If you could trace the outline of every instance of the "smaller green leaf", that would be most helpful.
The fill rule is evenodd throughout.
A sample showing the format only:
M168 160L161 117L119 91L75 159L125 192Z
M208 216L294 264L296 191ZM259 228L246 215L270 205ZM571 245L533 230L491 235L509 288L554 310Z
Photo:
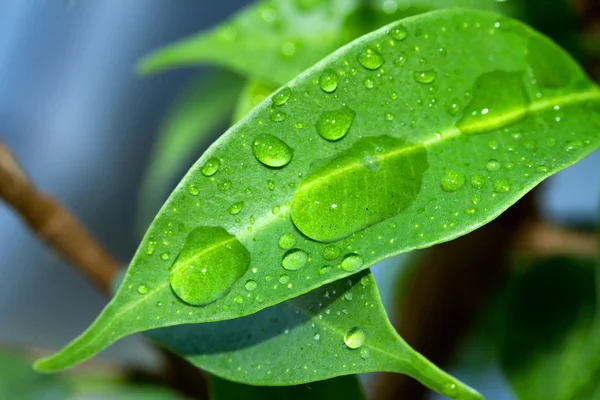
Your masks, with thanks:
M215 129L225 124L233 111L236 97L240 93L243 82L239 76L228 72L217 72L207 76L203 74L194 80L190 86L179 96L160 129L150 164L144 178L140 192L138 218L138 225L144 229L150 222L174 185L173 180L191 164L195 155L200 151L203 144L207 146L211 134L215 133Z
M211 378L211 400L229 400L234 399L255 400L303 400L307 399L316 400L366 400L361 386L356 376L345 376L323 381L302 385L278 387L254 386L245 385L229 381L216 377Z

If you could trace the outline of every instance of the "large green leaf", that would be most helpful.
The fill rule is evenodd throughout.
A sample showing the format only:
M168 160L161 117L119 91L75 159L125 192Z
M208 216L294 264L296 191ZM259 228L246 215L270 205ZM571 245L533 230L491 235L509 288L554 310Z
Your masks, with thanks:
M238 399L242 398L246 400L304 400L309 398L312 400L366 400L356 376L345 376L325 381L312 383L308 385L289 386L279 387L252 386L240 384L214 377L211 381L211 400L225 400Z
M546 399L551 400L592 400L600 398L600 318L594 322L595 305L593 260L554 259L535 262L531 265L521 265L521 274L513 279L492 308L487 310L487 340L495 350L501 365L518 398L524 400Z
M416 352L400 338L388 320L372 276L367 270L346 279L329 284L304 295L242 318L205 324L188 324L154 330L144 333L155 342L186 358L189 362L218 376L234 381L256 385L293 385L336 377L341 375L380 371L398 372L412 376L431 388L454 398L465 399L480 399L479 394L442 371ZM277 279L268 283L274 289L289 284L287 274Z
M370 2L359 0L266 0L250 6L216 29L189 37L156 52L145 58L140 65L140 70L146 74L183 66L205 64L222 66L264 82L281 85L320 59L356 37L398 19L441 8L456 7L471 7L512 14L514 6L511 1L507 4L493 0L421 0L401 2L390 8L390 2L381 0Z
M220 72L207 75L204 74L195 80L178 98L169 113L159 132L152 158L141 187L138 209L138 222L144 229L148 226L156 212L164 201L174 184L173 180L193 162L193 158L200 150L202 145L209 145L208 140L217 128L225 124L233 111L236 97L240 93L243 82L239 76L226 72Z
M209 148L176 188L148 231L116 296L87 331L58 354L37 363L39 369L48 371L66 368L88 358L125 335L158 327L232 319L253 313L364 269L387 257L453 239L492 220L543 179L583 158L600 145L600 93L563 50L523 24L481 11L447 10L412 17L359 38L305 72L258 106ZM288 276L286 284L272 284L282 275Z

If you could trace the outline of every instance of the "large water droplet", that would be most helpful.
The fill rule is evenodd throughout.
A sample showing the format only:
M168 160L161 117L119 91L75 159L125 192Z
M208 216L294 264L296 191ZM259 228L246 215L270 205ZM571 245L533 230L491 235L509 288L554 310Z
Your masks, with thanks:
M215 174L218 170L220 166L220 161L217 157L213 157L206 162L201 169L202 174L206 176L211 176Z
M408 144L401 139L382 136L360 139L349 149L330 159L324 160L313 169L297 189L292 200L291 211L293 222L300 231L311 239L323 242L332 242L398 214L411 204L419 192L423 175L428 166L426 150L421 146ZM377 154L380 166L376 171L365 168L363 160L365 154Z
M401 41L405 39L407 35L407 29L401 24L400 24L395 27L391 28L388 32L388 33L394 40Z
M360 53L358 57L359 63L364 67L370 70L375 70L379 68L383 65L384 61L383 57L375 49L367 48Z
M300 249L294 249L287 252L284 256L282 262L282 266L287 270L293 271L298 270L304 267L308 260L308 254Z
M336 72L331 69L325 69L320 76L319 81L319 85L324 92L330 93L336 90L338 85L338 81Z
M237 215L242 209L244 205L244 202L242 201L238 202L237 202L231 205L228 210L231 215Z
M256 289L257 287L258 286L256 281L254 280L248 280L245 284L245 289L248 291L252 291Z
M289 233L287 234L283 234L279 239L278 244L280 248L286 250L290 249L294 247L296 243L296 239L294 235Z
M180 299L191 305L202 306L209 304L226 295L232 286L247 270L250 260L250 255L246 248L232 235L222 228L218 227L201 227L193 230L188 236L183 248L170 268L170 286Z
M272 104L275 106L280 106L286 104L290 97L292 93L290 88L286 86L287 87L283 87L280 91L273 95L272 100Z
M429 84L433 82L435 80L436 76L436 72L432 70L427 70L423 71L418 71L414 72L413 76L416 82L424 84Z
M364 344L366 340L366 336L365 331L358 327L352 327L345 332L344 341L347 347L351 349L355 349L359 348Z
M288 145L278 138L269 134L259 134L253 142L253 155L263 164L270 167L282 167L286 165L291 161L293 154L293 150Z
M344 271L349 272L354 272L358 270L362 267L364 262L362 258L357 254L353 253L345 256L343 260L342 259L341 267Z
M441 186L444 191L449 192L453 192L463 187L465 183L465 179L464 175L459 172L452 170L448 170L441 180Z
M477 175L472 176L471 181L471 185L475 188L479 189L483 187L485 184L485 180L483 176L479 174L475 174Z
M343 106L336 110L323 112L316 123L317 132L325 139L332 141L338 140L344 137L350 129L355 116L355 112L347 106Z

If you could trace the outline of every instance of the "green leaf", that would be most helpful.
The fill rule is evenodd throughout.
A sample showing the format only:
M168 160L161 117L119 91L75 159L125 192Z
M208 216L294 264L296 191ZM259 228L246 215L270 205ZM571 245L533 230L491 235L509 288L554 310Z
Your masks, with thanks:
M188 324L154 330L144 333L153 341L181 356L198 367L226 379L247 384L276 386L293 385L327 379L341 375L380 371L387 371L408 374L431 388L454 398L480 399L476 392L442 371L416 352L400 338L388 320L372 276L368 270L327 285L301 296L242 318L206 324ZM290 286L289 275L283 275L266 283L273 288Z
M183 66L207 64L220 66L234 70L253 79L277 85L281 85L326 55L359 36L398 19L437 9L452 7L471 7L512 14L513 4L504 4L495 0L417 0L391 9L389 3L381 0L369 4L361 0L272 0L259 2L242 11L227 22L210 31L192 36L151 54L142 61L139 68L144 75Z
M359 382L356 376L345 376L324 381L301 385L280 387L252 386L237 383L214 377L211 380L211 400L226 400L242 398L246 400L304 400L309 398L312 400L366 400Z
M177 99L160 129L151 161L142 184L138 206L138 223L144 230L148 226L155 214L174 186L173 180L181 173L190 166L203 145L209 145L210 135L215 133L215 129L225 124L233 111L236 97L240 93L243 82L239 76L228 72L220 72L199 76Z
M61 400L66 398L69 392L67 386L60 380L58 376L50 376L41 374L32 370L29 360L15 354L7 353L0 353L0 399L7 399L34 400Z
M594 322L595 304L593 262L588 260L564 259L554 259L535 262L531 265L520 265L520 275L513 279L496 302L495 307L487 311L488 318L487 339L492 347L498 352L497 357L516 394L519 399L577 400L598 399L600 392L600 318Z
M390 256L446 241L468 233L493 219L545 178L578 161L600 146L600 92L568 55L548 40L522 24L490 13L462 10L447 10L412 17L362 37L315 65L262 103L211 146L184 178L152 224L134 258L119 292L90 328L58 354L38 362L37 369L49 371L65 368L87 359L116 340L132 333L165 326L226 320L248 315L362 270ZM190 285L207 279L223 288L211 287L214 302L202 307L190 306L202 299L185 290L179 256L193 261L187 270ZM230 271L213 268L230 249L244 247L250 257L229 255L237 271L245 269L245 274L229 287ZM337 74L337 89L331 93L318 86L322 73ZM287 284L272 284L283 275L289 276ZM209 240L211 229L219 229L214 241ZM408 33L402 40L394 39L403 29ZM171 287L178 287L179 298Z

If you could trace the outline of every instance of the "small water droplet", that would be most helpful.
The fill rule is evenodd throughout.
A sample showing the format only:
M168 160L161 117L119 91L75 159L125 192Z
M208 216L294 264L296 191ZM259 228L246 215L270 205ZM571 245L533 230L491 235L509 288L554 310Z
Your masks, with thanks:
M234 299L234 301L238 304L242 304L243 302L244 301L242 296L236 296Z
M279 241L278 239L278 244L281 249L288 250L294 247L296 243L296 237L292 234L288 233L280 236Z
M373 89L374 87L374 81L372 79L368 78L364 80L363 83L365 87L365 88L369 89Z
M265 275L265 281L269 282L270 281L273 279L273 276L269 274Z
M218 184L218 189L222 191L226 191L231 189L232 185L232 182L229 180L224 180L224 181Z
M427 70L423 71L418 71L414 72L413 76L416 82L424 84L429 84L433 82L435 80L436 76L436 72L432 70Z
M287 284L289 281L289 276L285 274L282 274L279 278L279 283L283 284Z
M368 276L363 276L360 281L361 285L364 287L368 286L370 282L370 280Z
M242 209L244 205L244 202L242 201L238 202L237 202L231 205L228 210L231 215L237 215Z
M257 282L254 280L247 280L244 286L247 291L252 291L256 289L257 287Z
M352 327L345 332L344 341L347 347L351 349L356 349L361 347L365 343L366 339L366 334L361 328L357 327Z
M510 191L511 190L511 186L509 182L505 180L498 180L494 185L494 191L498 193L505 193Z
M317 131L324 139L332 141L338 140L344 137L350 129L355 116L355 112L347 106L343 106L336 110L323 112L319 118L316 124Z
M371 70L375 70L379 68L383 65L384 61L383 57L378 52L371 48L367 48L360 53L358 57L358 60L361 65L367 69Z
M570 141L565 144L564 149L565 150L569 152L570 151L574 151L580 149L583 145L583 144L580 140L576 140L574 141Z
M270 118L271 121L276 122L281 122L285 120L287 116L286 112L271 109Z
M211 176L215 174L218 170L220 166L220 161L217 157L213 157L206 162L201 169L201 173L205 176Z
M363 261L362 257L355 253L351 253L351 254L346 255L342 261L341 266L344 271L349 272L353 272L359 270L363 265Z
M362 359L366 359L369 358L370 354L368 349L366 348L362 348L360 351L360 356Z
M386 113L385 115L385 119L388 121L392 121L394 119L394 115L391 113Z
M322 73L319 78L319 85L323 91L327 93L331 93L336 90L338 85L338 81L336 72L331 69L325 69Z
M545 173L549 172L549 168L548 167L544 165L541 165L536 168L537 173L538 172Z
M272 104L275 106L280 106L286 104L289 99L291 96L292 92L290 88L286 86L280 90L280 91L273 95L272 100Z
M365 155L361 160L361 165L365 168L371 171L376 171L380 169L380 164L379 160L377 156L367 155Z
M398 56L398 57L394 63L396 66L400 67L404 65L407 59L407 55L404 53L400 52Z
M270 191L272 191L274 189L275 185L274 181L270 180L267 181L267 186Z
M354 298L353 297L352 292L346 292L344 295L345 300L350 301Z
M493 150L497 150L499 145L498 146L498 142L494 140L492 140L488 142L488 144L489 148Z
M319 341L320 339L320 335L321 334L318 333L314 334L313 338L315 341Z
M474 208L470 207L472 208L468 208L465 210L465 214L468 215L472 215L476 214L477 211L476 208Z
M407 29L401 24L400 24L395 27L390 29L388 33L394 40L401 41L405 39L407 35Z
M152 255L155 251L155 250L157 243L155 239L151 237L148 241L146 245L146 254L148 255Z
M464 186L465 182L465 176L459 172L452 170L448 170L441 180L441 187L444 191L449 192L453 192L459 189Z
M471 185L475 188L479 189L483 187L485 184L485 180L483 176L479 174L475 174L477 175L472 176L471 181Z
M199 194L199 190L198 187L192 184L187 184L186 187L188 193L194 196L196 196Z
M167 250L167 252L164 252L160 254L160 257L161 259L166 261L167 260L170 258L170 254Z
M319 274L322 275L326 274L329 271L330 267L328 266L324 266L319 269Z
M331 245L324 248L323 253L323 258L327 260L332 260L336 259L341 256L341 254L342 250L338 247L334 245Z
M267 166L276 168L285 166L291 161L293 154L293 150L285 143L281 139L269 134L259 134L253 142L253 153L258 161Z
M300 249L292 249L285 254L283 258L282 263L283 268L287 270L294 271L298 270L304 267L308 260L308 254Z
M486 163L486 169L491 172L493 172L497 171L501 168L501 164L498 160L492 159Z
M137 289L138 293L143 294L147 294L149 290L148 286L144 284L140 284Z

